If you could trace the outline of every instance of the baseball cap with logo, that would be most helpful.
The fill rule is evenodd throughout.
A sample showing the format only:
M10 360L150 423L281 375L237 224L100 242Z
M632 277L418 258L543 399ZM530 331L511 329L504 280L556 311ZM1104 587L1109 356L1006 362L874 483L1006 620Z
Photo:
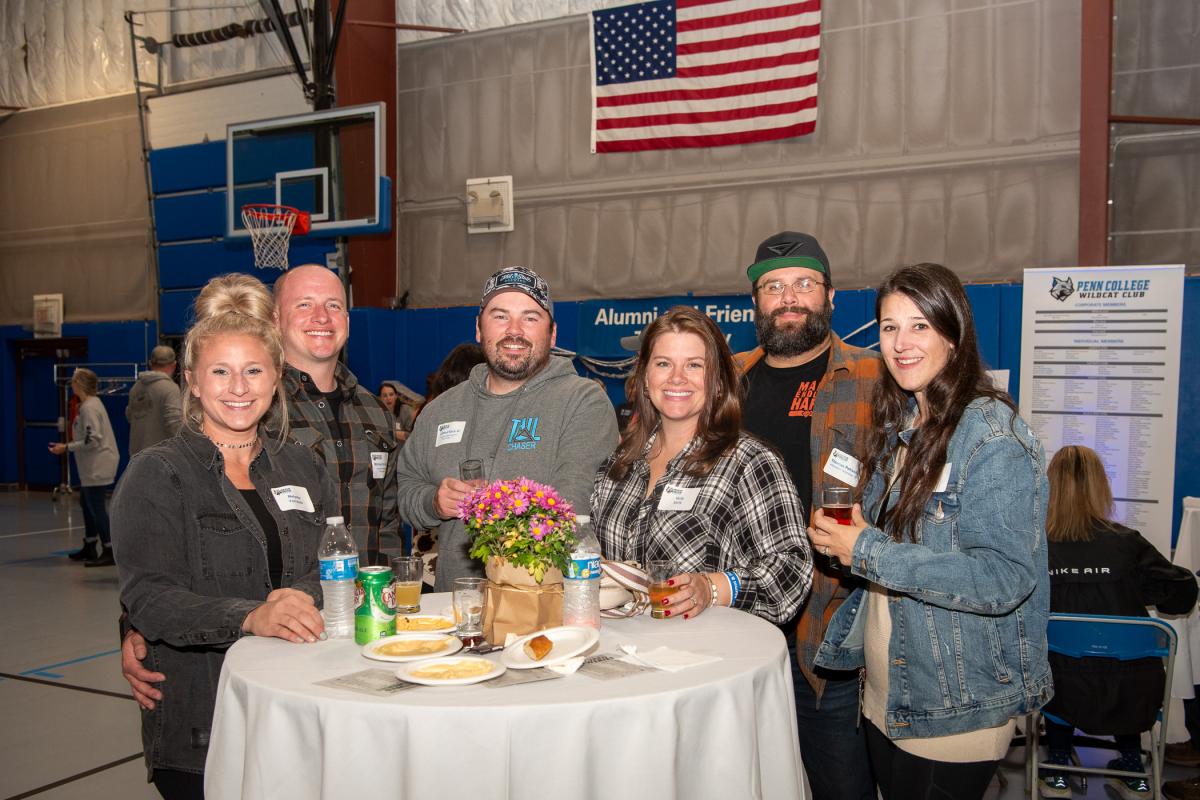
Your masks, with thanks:
M816 239L808 234L786 231L777 234L765 240L759 245L754 263L747 268L747 275L753 285L762 275L772 270L790 267L801 267L811 269L824 274L828 284L832 285L831 273L828 258Z
M502 268L491 275L485 282L480 303L481 308L485 306L491 297L506 291L519 291L530 297L549 314L553 316L552 304L548 284L535 271L523 266L512 266Z

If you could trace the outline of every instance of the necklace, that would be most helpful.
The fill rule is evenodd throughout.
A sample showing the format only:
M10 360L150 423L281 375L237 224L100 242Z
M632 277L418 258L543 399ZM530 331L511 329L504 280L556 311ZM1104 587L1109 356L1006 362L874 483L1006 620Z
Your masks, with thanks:
M259 439L257 436L249 442L238 444L231 444L220 442L210 437L208 437L212 443L220 448L229 449L244 449L253 447L259 443Z

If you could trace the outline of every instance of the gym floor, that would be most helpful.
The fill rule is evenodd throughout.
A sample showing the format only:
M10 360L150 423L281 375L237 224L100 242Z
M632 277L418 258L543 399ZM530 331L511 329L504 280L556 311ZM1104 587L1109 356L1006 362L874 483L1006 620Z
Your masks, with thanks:
M159 797L146 778L140 741L139 712L121 675L117 623L119 612L117 573L114 567L88 568L65 557L82 543L82 515L76 495L54 500L49 493L0 492L0 608L10 609L0 622L0 708L6 721L0 732L0 799L35 797L41 800L138 800ZM1004 781L994 781L988 800L1013 800L1028 796L1022 767L1023 750L1015 747L1000 770ZM1094 776L1085 795L1076 785L1075 798L1110 798L1116 795ZM1085 764L1099 765L1112 756L1107 751L1080 751ZM1196 771L1167 766L1167 779L1187 778Z

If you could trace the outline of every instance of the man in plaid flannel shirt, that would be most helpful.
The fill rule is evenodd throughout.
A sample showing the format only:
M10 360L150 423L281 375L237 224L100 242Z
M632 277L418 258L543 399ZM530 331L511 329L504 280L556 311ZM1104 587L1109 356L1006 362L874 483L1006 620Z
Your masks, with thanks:
M386 563L380 553L381 541L389 536L394 543L399 531L395 477L397 450L393 419L379 399L358 383L356 377L337 359L349 336L349 316L344 289L338 277L324 266L310 264L289 269L274 283L276 317L281 330L286 362L283 377L284 394L288 401L289 437L319 452L340 490L342 514L357 544L363 564Z
M833 290L828 259L816 239L804 233L783 232L763 241L748 272L755 304L759 348L734 356L742 372L746 396L743 409L743 428L774 445L781 453L808 513L820 505L823 487L854 485L870 422L870 398L882 365L876 353L845 344L831 329ZM811 592L798 617L782 626L791 652L801 754L814 799L874 800L876 793L863 732L858 720L859 674L815 669L813 660L832 615L849 594L852 581L837 564L814 552Z

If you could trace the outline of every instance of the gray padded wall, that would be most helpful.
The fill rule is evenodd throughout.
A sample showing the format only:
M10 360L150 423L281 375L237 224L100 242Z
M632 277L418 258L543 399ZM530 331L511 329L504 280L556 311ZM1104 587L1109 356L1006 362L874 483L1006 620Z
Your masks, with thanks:
M560 299L650 296L681 292L718 293L745 291L744 267L759 240L783 227L815 232L830 254L837 286L870 286L896 265L921 260L943 260L969 281L1019 280L1023 267L1071 264L1076 259L1079 50L1078 0L890 0L825 3L818 128L812 137L738 147L596 155L588 153L590 95L586 17L578 17L399 46L398 70L400 284L416 306L473 304L485 275L504 263L528 263L546 275ZM517 228L510 234L467 235L461 199L466 178L513 174Z

